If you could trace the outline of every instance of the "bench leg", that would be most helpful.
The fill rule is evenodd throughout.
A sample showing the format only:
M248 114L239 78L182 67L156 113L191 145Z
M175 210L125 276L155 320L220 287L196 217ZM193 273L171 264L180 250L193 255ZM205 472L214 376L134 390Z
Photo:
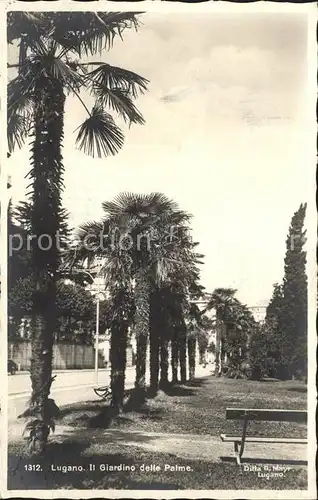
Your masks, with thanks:
M238 465L241 465L241 457L239 448L240 442L234 442L234 449L236 460Z
M248 419L249 418L245 417L243 425L242 438L241 443L240 450L239 454L241 458L242 456L244 451L246 435L247 427L248 423Z
M234 450L236 458L237 464L241 466L241 458L243 454L244 450L246 435L247 427L248 423L248 419L246 416L244 419L242 435L241 441L239 443L238 441L234 442Z

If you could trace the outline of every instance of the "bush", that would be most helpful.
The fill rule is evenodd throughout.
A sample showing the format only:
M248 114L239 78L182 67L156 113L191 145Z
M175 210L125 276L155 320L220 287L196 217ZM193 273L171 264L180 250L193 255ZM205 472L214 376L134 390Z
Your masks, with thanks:
M280 343L281 336L277 332L274 325L267 323L257 329L251 339L250 358L250 378L257 380L265 376L276 378L283 380L287 380L291 378L290 364L285 356L284 357Z
M290 368L287 363L283 361L279 361L276 365L276 370L275 377L280 379L283 380L288 380L292 378L291 376L290 369Z
M248 374L248 378L255 380L259 380L265 376L274 376L275 370L274 366L273 359L269 354L269 348L268 337L263 329L259 327L254 333L251 339L250 352L250 358Z

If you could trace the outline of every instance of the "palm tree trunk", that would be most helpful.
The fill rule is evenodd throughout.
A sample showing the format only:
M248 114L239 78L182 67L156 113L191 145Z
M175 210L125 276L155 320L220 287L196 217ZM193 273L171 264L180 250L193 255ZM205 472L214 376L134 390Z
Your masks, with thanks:
M223 372L224 366L224 349L223 340L221 337L220 342L220 351L219 360L220 358L219 367L219 376L221 376Z
M31 378L32 388L31 405L38 420L43 423L38 425L33 447L34 453L43 453L49 432L48 422L50 417L47 402L52 381L52 361L53 339L56 321L56 284L59 255L57 237L60 225L59 213L61 206L61 194L63 169L61 152L63 135L65 97L62 86L59 81L43 77L41 81L37 81L36 95L34 138L32 146L32 167L30 175L33 181L33 192L31 222L32 236L31 251L35 282L35 292L33 296L32 319L33 330L32 335L32 347Z
M159 311L156 303L157 295L153 293L152 296L150 314L150 390L153 397L157 394L159 383L159 360L160 338L161 334L160 327L161 322L158 315Z
M221 362L220 364L221 344L221 323L219 319L217 319L216 328L216 334L215 353L215 370L214 374L219 377Z
M52 361L53 353L54 325L53 309L50 311L47 307L37 313L34 307L31 324L32 326L32 335L31 339L32 345L32 352L30 369L32 392L30 404L31 415L36 417L41 422L37 427L35 437L32 444L32 452L35 454L43 454L45 449L49 433L49 428L48 424L50 417L48 410L48 399L50 392L52 380ZM46 301L48 300L49 292L42 291L36 296ZM54 284L51 282L51 298L54 302Z
M223 321L221 324L220 344L220 357L219 376L221 376L223 374L225 362L225 358L226 354L224 346L224 341L226 338L226 326Z
M121 413L124 402L125 380L126 360L127 352L128 324L124 320L120 322L117 319L111 327L111 341L110 352L111 374L111 384L112 400L111 404L117 414Z
M20 75L27 56L27 44L24 38L22 37L21 36L19 47L19 68L18 70Z
M161 389L165 389L167 387L168 383L168 379L169 357L169 340L167 337L167 332L163 332L162 337L161 335L160 357L160 384L159 384Z
M185 383L187 379L187 343L186 330L183 326L182 330L179 335L179 349L180 369L180 373L181 383Z
M150 346L150 387L152 395L156 395L159 385L159 340L155 330L151 329Z
M191 335L188 339L188 353L189 373L189 379L191 380L195 378L195 374L196 354L196 337Z
M136 311L135 316L136 346L137 350L136 357L136 372L135 387L139 393L145 395L146 385L146 364L149 328L149 289L146 277L142 271L139 271L136 276L135 291L135 301Z
M175 327L174 337L172 341L171 352L171 358L172 378L172 383L174 384L178 383L178 370L179 358L178 339L177 334L177 330Z

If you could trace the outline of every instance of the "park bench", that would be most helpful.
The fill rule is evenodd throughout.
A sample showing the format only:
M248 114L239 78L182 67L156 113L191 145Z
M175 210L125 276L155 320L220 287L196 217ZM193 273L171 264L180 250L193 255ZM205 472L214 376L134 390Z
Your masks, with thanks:
M110 387L106 386L102 387L93 388L96 395L105 400L106 400L111 397L112 394L111 391Z
M248 423L250 421L271 421L280 422L307 423L307 410L292 410L270 409L256 409L234 408L226 408L226 420L238 420L243 421L242 436L227 436L225 433L220 435L222 442L234 442L234 450L237 462L240 466L242 456L244 451L245 443L270 443L307 444L307 439L293 438L283 438L251 436L246 435Z
M110 386L101 386L103 387L98 387L93 389L96 395L100 397L101 399L106 400L111 399L112 395L112 392ZM129 395L129 391L125 389L124 393L124 397L126 397Z

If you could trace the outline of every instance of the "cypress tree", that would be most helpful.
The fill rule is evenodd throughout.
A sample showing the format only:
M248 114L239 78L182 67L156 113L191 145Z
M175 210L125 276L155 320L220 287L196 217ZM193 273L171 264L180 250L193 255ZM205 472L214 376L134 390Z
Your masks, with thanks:
M274 322L278 325L282 324L281 323L281 319L283 300L283 289L282 284L274 283L273 288L273 292L272 297L266 309L266 319L265 317L266 322Z
M307 369L307 286L306 263L306 253L304 246L306 241L304 223L306 212L306 204L301 204L299 208L295 213L292 218L286 242L286 251L284 264L283 295L283 303L281 320L282 336L282 350L288 367L289 375L296 377L302 377L306 375Z

